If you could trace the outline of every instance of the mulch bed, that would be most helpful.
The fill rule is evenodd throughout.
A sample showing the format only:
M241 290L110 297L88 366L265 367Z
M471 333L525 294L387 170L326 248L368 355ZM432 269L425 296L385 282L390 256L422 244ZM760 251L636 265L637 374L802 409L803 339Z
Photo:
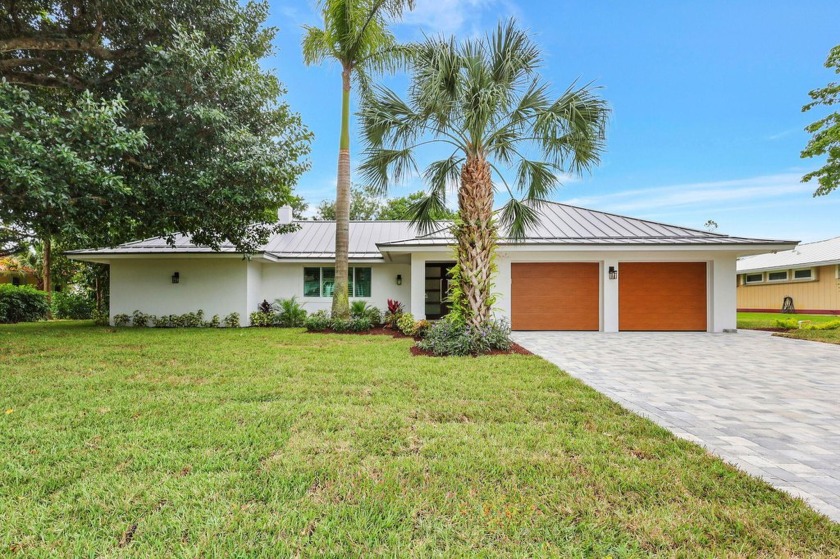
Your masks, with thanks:
M368 335L387 335L397 339L412 338L411 336L407 336L398 330L380 327L369 330L357 332L337 332L331 329L307 333L326 334ZM509 355L513 354L526 355L532 355L532 353L518 344L512 343L510 350L506 351L498 350L494 350L489 353L481 355ZM410 346L410 352L412 356L440 357L442 356L436 356L430 352L422 350L415 345ZM415 342L421 338L414 337Z
M511 347L508 351L494 350L489 353L481 355L510 355L514 354L525 355L532 355L532 353L518 344L512 342ZM416 357L424 356L427 357L443 357L441 356L437 356L428 351L425 351L419 348L415 345L410 348L411 354Z
M352 331L344 331L338 332L331 329L328 329L320 331L313 331L307 333L324 334L332 334L355 335L388 335L394 338L411 338L398 330L382 327L377 328L373 328L369 330L356 332Z

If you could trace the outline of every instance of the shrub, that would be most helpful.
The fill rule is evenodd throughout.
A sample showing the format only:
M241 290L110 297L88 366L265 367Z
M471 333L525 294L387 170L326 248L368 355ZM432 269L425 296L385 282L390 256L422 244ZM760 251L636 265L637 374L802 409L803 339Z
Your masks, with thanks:
M251 327L268 327L274 325L275 315L271 313L266 313L261 310L252 313L249 315Z
M367 331L372 328L372 323L370 319L366 316L361 316L359 317L351 318L350 323L350 330L354 332L358 332Z
M170 316L164 315L153 317L152 322L155 328L167 328L172 326L170 320Z
M428 331L431 325L431 323L424 319L417 321L414 325L414 336L424 337Z
M240 316L238 312L234 312L227 315L224 319L224 323L225 327L232 328L236 328L240 327Z
M388 299L387 302L387 309L383 317L383 322L386 327L391 328L396 328L398 319L404 312L404 308L402 303L396 300Z
M30 286L16 286L9 284L1 284L0 289L0 323L12 323L45 320L50 312L45 293Z
M509 324L505 320L499 321L490 321L479 327L469 326L458 320L445 318L432 325L428 330L425 338L417 343L418 348L431 352L435 355L477 355L489 352L493 350L509 350L511 345Z
M797 329L799 326L798 321L792 318L786 318L782 319L776 319L776 327L786 329Z
M334 318L330 323L331 328L336 332L348 332L353 331L353 319L348 319Z
M77 320L90 319L95 306L94 301L84 293L62 292L54 292L52 296L51 309L53 317L59 319L72 319Z
M136 309L132 314L132 325L136 327L148 327L151 321L153 323L156 318L152 315L146 314Z
M95 309L91 315L95 325L102 326L109 326L109 311L107 308L103 310Z
M415 336L415 322L413 314L409 313L405 313L400 315L396 323L398 330L407 336Z
M114 326L121 327L127 326L130 324L131 318L128 314L118 314L113 317Z
M308 331L318 332L323 331L330 327L331 322L329 316L325 310L321 310L309 315L305 320L304 325Z
M204 326L204 310L197 310L199 311L187 313L178 317L178 327L189 328L199 328Z
M813 324L806 326L807 329L812 330L831 330L840 329L840 320L835 320L817 324Z
M350 313L352 318L367 318L370 322L372 326L379 326L382 322L382 312L377 308L363 301L354 301L351 305Z
M277 324L282 327L303 327L305 324L307 312L297 300L295 296L288 299L277 299L276 306L278 310L277 317Z
M215 328L219 328L221 325L221 320L218 314L214 314L210 321L207 324L208 327Z

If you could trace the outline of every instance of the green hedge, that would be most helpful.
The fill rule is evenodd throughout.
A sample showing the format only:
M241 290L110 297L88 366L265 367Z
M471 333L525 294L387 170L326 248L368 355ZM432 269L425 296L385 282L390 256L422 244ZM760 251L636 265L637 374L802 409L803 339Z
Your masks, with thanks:
M73 319L78 320L91 318L95 307L95 303L87 294L67 292L55 292L52 296L52 310L53 318L60 319Z
M44 320L48 317L49 307L45 293L30 286L16 286L9 284L0 284L0 323L7 323L28 322Z

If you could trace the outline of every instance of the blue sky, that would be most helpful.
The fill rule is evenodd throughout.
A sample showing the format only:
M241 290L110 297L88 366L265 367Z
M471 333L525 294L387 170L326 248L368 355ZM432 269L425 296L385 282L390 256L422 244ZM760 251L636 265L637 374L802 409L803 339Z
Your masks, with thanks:
M840 192L813 199L814 184L801 184L801 176L822 163L798 157L809 136L803 128L826 111L800 112L809 91L838 78L823 65L830 48L840 42L840 3L835 1L626 2L506 0L417 0L417 9L393 29L402 40L418 39L424 33L443 33L465 38L492 30L499 19L515 17L541 47L545 60L541 73L559 95L572 81L594 82L613 110L608 130L607 149L601 164L589 176L569 178L553 198L590 208L699 228L710 218L719 224L719 233L809 241L840 235ZM340 101L340 72L336 66L305 67L300 52L302 25L320 23L315 1L273 0L269 24L278 27L277 56L267 62L288 88L287 100L315 134L311 153L312 169L300 179L298 191L313 206L322 199L334 198ZM419 179L393 191L396 196L420 189ZM399 76L386 82L401 93L407 81ZM361 144L353 142L353 164L360 161Z

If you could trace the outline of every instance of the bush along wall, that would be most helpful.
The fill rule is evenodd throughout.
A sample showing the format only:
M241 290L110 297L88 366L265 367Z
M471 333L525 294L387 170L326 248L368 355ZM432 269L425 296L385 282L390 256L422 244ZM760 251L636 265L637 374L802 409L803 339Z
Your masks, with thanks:
M0 323L34 322L47 319L50 309L45 293L30 286L17 286L10 284L0 284Z
M163 315L159 316L145 313L136 309L131 315L125 314L116 314L113 319L114 326L119 327L179 328L216 328L225 327L234 328L240 326L240 317L238 313L231 313L223 318L218 315L213 315L209 320L205 320L205 312L201 310L180 315Z

